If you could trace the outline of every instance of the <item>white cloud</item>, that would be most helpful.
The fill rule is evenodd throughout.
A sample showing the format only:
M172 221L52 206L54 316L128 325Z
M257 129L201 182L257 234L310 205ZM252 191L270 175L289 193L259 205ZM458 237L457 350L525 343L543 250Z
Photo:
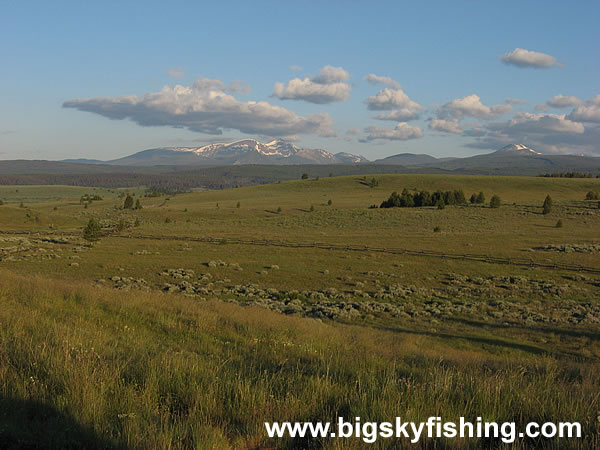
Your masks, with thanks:
M159 92L149 93L142 96L130 95L118 97L101 97L69 100L63 103L63 107L95 113L114 120L129 119L142 126L167 126L186 129L209 134L222 134L224 130L237 130L243 133L276 136L285 136L299 134L317 134L321 136L330 136L335 134L331 128L332 121L328 114L320 114L301 116L280 106L275 106L263 101L254 101L242 102L226 92L226 87L221 80L199 79L190 87L179 85L163 87Z
M381 113L375 116L375 119L380 120L388 120L398 122L404 122L419 119L419 114L417 110L408 108L403 108L401 109L393 110L387 113Z
M303 70L303 67L298 65L291 65L290 68L291 71L299 71Z
M501 128L527 133L545 134L550 133L559 133L580 134L584 132L584 128L583 124L566 119L566 115L523 113L518 113L504 125Z
M574 96L564 96L560 94L553 97L546 102L547 105L556 108L560 108L575 107L581 105L583 102Z
M360 128L351 128L353 129L348 129L346 132L347 135L359 135L361 131Z
M522 143L538 151L549 153L579 153L596 154L600 152L598 144L600 140L600 126L589 126L571 120L564 114L560 115L539 113L517 113L513 118L507 121L486 124L481 131L486 131L471 134L467 129L464 134L470 136L477 136L476 140L466 145L473 148L497 149L511 143Z
M412 110L419 110L423 108L420 105L412 100L404 93L402 89L397 89L385 88L374 96L368 97L365 102L369 110L378 111L386 111L404 108Z
M181 67L173 67L167 71L169 77L176 79L182 78L185 76L185 72L183 68Z
M460 134L464 131L460 126L458 120L433 119L429 123L429 128L433 130L449 133L456 134Z
M473 94L462 98L455 99L444 105L438 110L438 114L439 118L446 118L450 117L459 118L467 116L484 119L492 119L501 115L509 113L512 111L512 105L502 104L489 107L483 104L480 97L477 95Z
M380 139L388 141L393 140L406 140L419 138L423 137L423 132L419 127L408 125L407 123L401 122L394 129L372 126L365 128L365 132L369 135L365 138L360 140L360 142L369 142Z
M547 112L551 109L545 104L536 104L535 108L533 109L536 111L540 111Z
M316 76L312 78L313 82L321 84L330 84L347 81L349 78L349 73L341 67L335 67L327 65L328 66L323 67Z
M553 56L539 52L531 51L519 48L515 48L514 50L503 55L501 58L504 63L509 65L513 65L520 68L550 68L559 65Z
M375 74L369 74L366 78L365 76L366 81L370 83L371 84L383 84L396 89L401 89L401 84L389 77L385 76L379 76Z
M523 105L528 103L527 101L517 98L507 98L506 100L505 98L505 103L515 105Z
M274 96L283 100L303 100L311 103L320 104L324 104L347 100L351 89L350 85L345 82L349 79L349 74L341 67L324 66L314 78L297 78L290 80L287 85L277 81L274 86Z
M568 118L575 121L580 122L591 122L600 123L600 94L585 103L585 105L579 105L569 114Z

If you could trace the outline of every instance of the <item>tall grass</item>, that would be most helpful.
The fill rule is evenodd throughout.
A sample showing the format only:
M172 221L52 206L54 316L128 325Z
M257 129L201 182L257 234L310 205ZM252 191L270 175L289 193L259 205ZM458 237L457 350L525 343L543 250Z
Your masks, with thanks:
M263 421L335 420L339 416L374 421L389 421L397 416L417 422L436 415L448 420L481 416L488 420L525 422L581 421L586 439L518 443L515 447L592 448L599 446L598 426L600 366L597 362L562 360L541 356L492 356L482 348L456 350L427 338L355 326L326 324L314 320L288 317L258 308L245 308L221 302L206 302L156 293L126 293L40 278L26 278L2 271L0 281L0 447L105 448L218 448L297 447L362 448L360 440L294 441L290 439L270 440L265 435ZM450 440L422 442L422 448L463 448L500 447L502 443ZM381 438L374 448L399 448L408 443Z

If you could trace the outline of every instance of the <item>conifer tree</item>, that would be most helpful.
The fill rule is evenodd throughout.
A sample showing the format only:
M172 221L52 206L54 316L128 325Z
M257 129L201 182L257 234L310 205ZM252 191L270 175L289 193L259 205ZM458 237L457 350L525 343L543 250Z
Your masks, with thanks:
M552 210L552 200L550 196L548 194L543 204L543 214L545 215L549 214Z

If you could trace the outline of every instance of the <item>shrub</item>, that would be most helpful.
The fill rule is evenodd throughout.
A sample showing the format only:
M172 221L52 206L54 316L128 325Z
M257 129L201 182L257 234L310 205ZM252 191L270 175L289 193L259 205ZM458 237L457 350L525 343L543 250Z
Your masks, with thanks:
M88 222L88 223L84 229L83 234L84 239L91 242L98 241L100 238L101 233L101 229L100 225L96 219L92 218Z
M303 173L301 177L302 180L305 180L309 178L309 177L308 173Z
M283 212L282 211L282 208L281 207L277 207L277 208L276 212L279 213Z
M332 205L332 201L330 198L327 203L328 206L331 206Z
M123 231L126 227L126 224L124 219L122 217L118 222L116 226L116 230L119 232Z
M137 210L142 209L142 206L139 199L137 199L135 205L135 209Z
M313 212L315 210L314 205L311 204L310 207L310 211Z
M492 208L499 208L501 205L501 200L499 196L497 195L493 195L490 201L490 202L489 206Z
M600 200L600 192L589 191L586 195L585 199L588 200Z
M134 227L139 227L141 224L140 219L138 218L136 218L134 223Z
M441 227L439 226L435 226L433 230L433 232L437 233L441 232Z
M556 228L561 228L563 227L563 223L561 219L560 219L556 222L555 227Z
M171 223L171 219L168 217L166 217L164 223L169 224L167 223Z
M237 207L239 209L241 206L241 204L239 200L236 205L236 209Z
M552 200L549 194L547 196L544 201L543 206L543 214L546 215L550 213L552 209Z
M483 192L481 192L477 195L475 203L478 204L484 204L485 202L485 196Z

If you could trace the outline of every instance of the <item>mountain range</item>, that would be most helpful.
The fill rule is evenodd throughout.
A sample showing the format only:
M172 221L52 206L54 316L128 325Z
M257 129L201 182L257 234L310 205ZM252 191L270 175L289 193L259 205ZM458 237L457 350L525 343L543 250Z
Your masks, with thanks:
M313 149L301 148L280 138L264 144L252 138L228 143L215 143L199 147L167 147L144 150L122 158L108 161L81 159L70 159L61 162L88 165L122 166L144 168L163 166L210 167L240 165L360 165L399 166L412 170L427 171L450 171L459 173L534 175L549 172L574 171L600 171L600 158L565 154L542 154L522 144L510 144L492 153L462 158L438 158L425 154L401 153L373 161L368 160L362 156L342 152L334 154L322 149Z
M123 158L109 161L90 160L80 159L62 161L73 163L102 164L134 166L178 165L213 166L260 164L289 165L314 164L356 164L368 162L365 157L342 152L334 154L322 149L314 149L300 148L289 142L279 139L264 143L251 139L246 139L229 143L215 143L200 147L175 147L155 148L142 151Z

